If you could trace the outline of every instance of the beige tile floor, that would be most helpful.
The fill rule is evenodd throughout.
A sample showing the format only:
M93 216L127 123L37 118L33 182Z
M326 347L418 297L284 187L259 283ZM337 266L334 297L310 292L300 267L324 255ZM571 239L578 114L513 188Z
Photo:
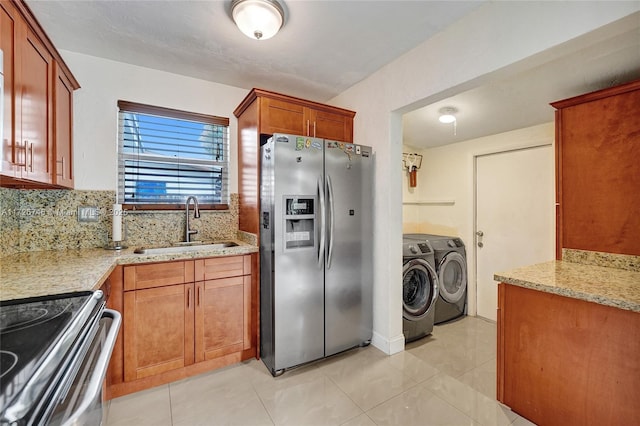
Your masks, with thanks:
M332 358L290 371L274 379L261 361L253 360L145 391L112 400L109 404L106 424L110 426L123 425L172 425L176 426L217 425L295 425L343 425L347 426L384 425L408 426L413 425L505 425L526 426L532 424L495 401L496 381L496 324L472 317L465 318L435 327L432 335L407 345L405 352L387 356L372 346L347 352Z

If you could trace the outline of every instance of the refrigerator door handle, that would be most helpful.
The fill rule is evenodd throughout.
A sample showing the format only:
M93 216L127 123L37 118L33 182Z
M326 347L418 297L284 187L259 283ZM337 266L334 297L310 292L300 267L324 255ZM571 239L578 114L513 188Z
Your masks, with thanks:
M323 187L322 182L322 176L320 176L317 181L319 197L320 201L320 223L318 224L318 228L320 231L320 241L318 253L318 266L321 267L323 263L325 248L325 233L326 213L325 196Z
M327 180L328 204L330 212L329 225L329 235L328 248L327 265L327 269L330 269L331 265L333 248L334 230L335 225L334 214L334 204L333 189L331 179L328 174L326 178Z

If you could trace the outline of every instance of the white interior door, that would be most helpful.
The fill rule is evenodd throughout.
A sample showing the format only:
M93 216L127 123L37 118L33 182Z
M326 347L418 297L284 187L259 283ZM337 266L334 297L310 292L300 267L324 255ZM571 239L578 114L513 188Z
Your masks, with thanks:
M555 239L554 216L554 153L551 145L490 154L476 157L476 247L477 315L496 321L497 312L497 284L493 279L494 273L522 266L551 260L555 257L554 244Z

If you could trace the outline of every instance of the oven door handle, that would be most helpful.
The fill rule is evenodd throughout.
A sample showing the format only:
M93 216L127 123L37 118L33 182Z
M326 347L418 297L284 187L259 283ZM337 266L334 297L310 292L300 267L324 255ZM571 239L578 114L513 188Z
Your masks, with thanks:
M102 314L102 317L110 317L112 320L102 346L102 350L96 363L96 368L88 379L88 384L82 400L77 406L78 408L65 419L63 424L66 426L81 424L82 415L88 410L98 394L102 391L103 381L106 375L107 370L114 345L117 337L121 322L121 316L119 312L109 309L105 309Z

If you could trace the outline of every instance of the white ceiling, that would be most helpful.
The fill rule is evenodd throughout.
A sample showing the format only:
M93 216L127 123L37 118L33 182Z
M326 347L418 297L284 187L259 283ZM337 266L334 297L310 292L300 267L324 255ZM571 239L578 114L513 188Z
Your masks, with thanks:
M59 48L248 89L257 87L322 102L327 101L480 6L484 0L468 1L443 1L285 0L285 26L273 39L258 41L247 38L235 26L230 17L230 0L201 1L26 0L28 4L54 43ZM553 111L550 102L640 78L640 13L621 21L477 81L447 91L423 102L403 117L404 143L417 148L433 147L553 121ZM444 106L453 106L459 110L455 136L452 126L437 122L437 111Z
M237 29L230 16L230 0L189 1L181 0L166 1L62 0L26 0L28 4L54 43L59 48L244 88L257 87L321 102L325 102L414 47L482 4L484 0L464 1L376 1L351 0L337 1L280 0L285 10L285 25L273 39L259 41L248 38Z
M427 100L428 105L406 113L403 117L403 143L414 148L429 148L491 135L554 121L554 109L549 103L635 80L640 78L640 14L636 14L564 44L553 50L528 59L470 85L474 88L452 88L444 99ZM456 126L438 122L439 110L446 107L452 107L458 109Z

